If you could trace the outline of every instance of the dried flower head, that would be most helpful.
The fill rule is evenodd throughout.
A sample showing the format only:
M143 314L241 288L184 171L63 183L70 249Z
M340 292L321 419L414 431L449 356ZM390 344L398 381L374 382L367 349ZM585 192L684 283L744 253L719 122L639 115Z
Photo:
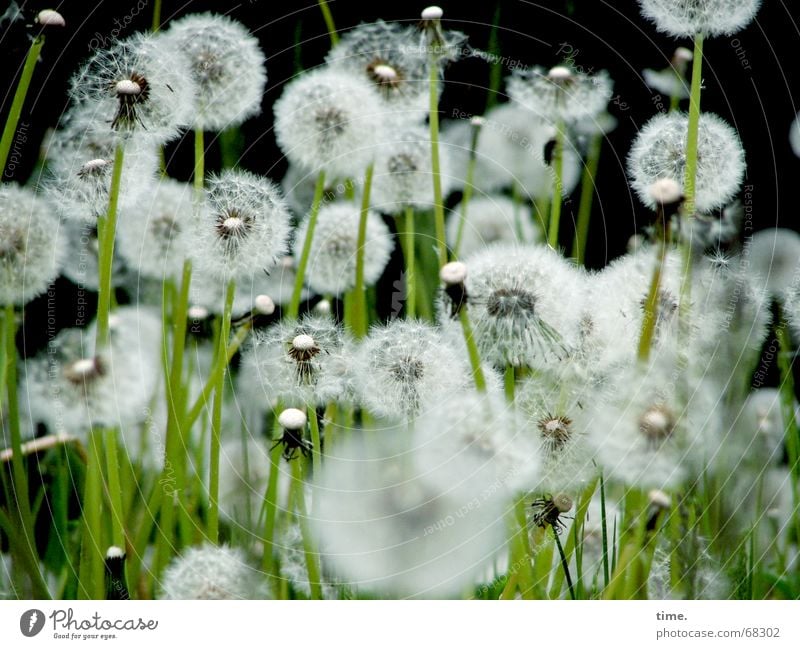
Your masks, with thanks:
M686 144L688 129L688 117L684 114L674 112L654 117L642 128L633 144L628 159L628 168L632 186L643 203L653 208L656 204L648 191L654 182L660 179L669 178L677 182L683 188L686 169ZM739 188L745 171L744 151L736 131L720 118L712 113L703 113L699 122L695 208L701 212L707 212L728 203Z
M352 203L334 203L322 207L319 211L305 276L307 285L318 294L341 295L355 287L356 262L360 213L360 207ZM389 260L394 244L388 228L376 212L368 211L364 257L364 280L366 287L375 284L382 274ZM308 218L300 224L295 236L294 255L299 259L308 229Z
M188 15L172 23L165 36L177 50L183 52L187 59L196 91L193 127L201 130L220 131L240 124L247 119L260 113L262 98L267 79L265 58L257 39L251 35L245 26L227 16L209 13Z

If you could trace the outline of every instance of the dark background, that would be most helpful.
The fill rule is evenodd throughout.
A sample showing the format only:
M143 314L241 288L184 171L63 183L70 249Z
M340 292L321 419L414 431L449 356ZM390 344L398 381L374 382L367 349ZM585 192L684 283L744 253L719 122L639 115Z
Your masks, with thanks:
M586 69L608 69L616 84L610 109L620 123L604 145L589 247L588 264L597 268L624 251L629 236L647 223L651 215L629 191L625 176L625 159L635 132L668 102L646 87L640 76L642 68L665 68L676 46L692 44L662 35L640 16L636 0L552 0L538 3L521 0L491 0L482 4L443 0L445 27L465 31L472 47L485 50L497 15L500 55L517 65L554 65L562 60L562 43L571 50L574 63ZM747 152L747 185L752 185L752 224L755 229L779 225L798 228L797 201L791 194L800 182L800 160L793 155L788 142L788 131L800 100L800 31L798 27L800 0L766 0L753 25L731 38L720 37L706 41L702 109L718 113L737 128ZM65 107L69 78L93 49L151 25L154 0L70 0L55 4L44 1L21 3L25 19L0 25L2 116L3 120L34 29L33 19L40 8L55 7L66 17L67 27L48 36L20 121L26 127L3 179L25 182L37 162L39 145L47 129L56 124ZM245 124L242 166L279 180L286 168L272 134L272 107L284 84L300 70L320 64L329 47L329 38L317 3L311 0L280 3L261 0L230 2L163 0L162 25L184 14L211 10L232 15L256 34L266 55L269 79L262 116ZM441 108L444 117L456 110L479 115L485 108L491 66L477 58L467 58L449 67ZM332 0L329 4L339 31L378 18L416 23L424 2L365 3L347 0ZM192 144L188 140L168 147L169 173L187 180L191 172ZM565 208L562 245L570 245L572 200ZM70 301L69 287L59 280L59 306ZM212 143L208 166L213 170L218 150Z

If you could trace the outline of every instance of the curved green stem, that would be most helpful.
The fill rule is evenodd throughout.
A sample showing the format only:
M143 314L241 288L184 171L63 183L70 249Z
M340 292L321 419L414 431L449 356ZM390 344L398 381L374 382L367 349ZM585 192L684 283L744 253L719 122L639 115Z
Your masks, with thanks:
M459 253L467 218L467 209L473 193L474 187L474 177L477 157L476 152L477 144L482 122L478 121L472 123L469 157L463 194L462 198L456 239L453 248L453 258L456 259Z
M323 169L318 175L315 187L314 196L309 216L308 226L304 241L300 259L298 264L294 287L289 307L287 311L287 319L291 320L296 319L299 313L299 308L308 260L316 226L317 218L324 190L325 176L325 172Z
M291 462L292 468L292 485L294 489L298 520L301 532L303 548L306 564L311 594L311 599L317 600L322 599L321 590L321 571L319 565L319 555L314 547L307 510L304 487L302 457Z
M109 206L106 215L98 218L98 242L99 246L98 259L98 301L96 327L96 353L105 348L109 341L109 320L112 298L112 271L116 229L117 209L122 170L124 161L124 146L121 142L116 146L109 197Z
M332 47L338 44L339 39L331 11L326 0L317 0L322 13L331 42Z
M370 163L366 169L358 229L357 241L355 277L355 285L353 291L353 305L352 322L354 333L357 338L362 338L366 336L368 324L366 297L364 282L366 235L369 212L369 205L374 164Z
M686 160L684 190L684 207L687 218L691 218L694 214L695 209L699 122L701 113L702 69L703 59L703 48L704 38L703 34L697 34L694 43L694 54L692 72L686 153Z
M195 189L198 195L198 199L201 198L204 185L205 169L205 165L204 156L205 152L204 141L204 131L201 129L195 129L194 134L194 156L195 164L193 172L193 180Z
M117 431L111 427L103 430L103 444L105 452L105 457L107 476L107 484L111 516L112 542L116 546L125 550L126 544L124 509L122 503L122 492L120 481L117 436Z
M663 208L659 206L656 225L658 241L657 255L645 304L644 312L637 353L638 360L644 363L648 360L658 320L658 311L661 276L667 253L668 233L668 228L664 223L664 218Z
M30 84L34 70L44 43L44 36L40 35L33 40L28 52L5 125L0 140L0 171L4 172L22 110Z

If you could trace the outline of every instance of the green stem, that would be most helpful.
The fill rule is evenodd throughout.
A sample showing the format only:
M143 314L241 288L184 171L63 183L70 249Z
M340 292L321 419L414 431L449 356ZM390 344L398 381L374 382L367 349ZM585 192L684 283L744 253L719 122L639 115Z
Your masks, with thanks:
M603 139L603 135L595 135L590 142L586 163L582 176L580 200L575 238L572 250L572 255L580 265L585 265L585 256L588 237L590 220L595 190L596 179Z
M515 368L510 364L506 366L504 373L504 386L506 399L509 403L513 403L515 399L515 383L516 379L515 374Z
M559 554L564 575L567 582L568 589L572 600L576 599L575 591L571 577L567 560L561 541L555 527L551 527Z
M4 172L22 110L30 84L34 70L44 43L44 36L40 35L33 40L29 49L4 128L0 142L0 171Z
M219 359L225 359L222 372L218 374L212 410L210 455L208 531L207 536L211 543L218 544L219 540L219 460L221 444L221 424L222 404L224 393L225 372L227 368L227 358L228 340L230 335L231 315L235 291L235 280L231 279L227 286L224 307L219 326L219 343L217 353Z
M309 406L307 410L312 442L312 465L315 479L321 475L321 460L322 454L320 428L316 410L313 406Z
M562 204L563 180L564 123L560 119L556 127L556 139L553 162L554 170L554 184L548 232L548 243L553 250L558 248L560 221Z
M704 38L703 34L696 34L694 42L694 53L692 73L688 125L684 190L684 206L687 218L692 218L695 210L697 163L698 157L698 136L701 111L702 69L703 61L703 44Z
M325 176L325 172L323 169L318 175L315 187L314 196L309 216L308 226L304 241L300 259L298 264L296 277L290 304L287 313L287 319L292 320L297 318L299 313L299 308L308 260L317 220L319 210L324 190Z
M319 566L319 556L314 547L308 518L303 480L303 468L302 457L292 461L292 485L294 489L299 524L300 528L311 594L311 599L316 600L322 599L321 592L321 572Z
M658 312L659 295L662 271L666 259L668 231L664 221L663 207L659 206L656 223L658 242L657 255L651 278L648 295L646 299L637 355L638 360L644 363L648 361L653 339L655 334Z
M116 146L109 197L109 204L107 214L98 218L98 242L99 246L98 257L98 300L96 330L96 351L98 352L106 347L109 341L109 319L112 297L112 271L116 229L117 209L121 178L124 159L124 146L122 142Z
M161 0L154 0L152 23L151 29L154 33L159 31L161 24L161 10L162 4Z
M103 431L103 441L107 474L107 484L111 515L112 541L114 545L124 550L126 546L124 509L122 503L122 493L120 482L117 436L116 429L110 428Z
M461 208L456 239L454 243L453 254L454 259L458 258L459 253L467 220L467 209L473 193L474 187L474 177L477 159L476 152L478 139L482 123L479 121L473 121L472 126L469 156L465 182L461 204Z
M274 578L274 536L278 502L278 481L280 470L280 461L283 448L276 440L272 440L273 446L270 451L270 465L268 481L265 496L265 518L263 543L264 547L264 553L262 559L262 568L268 579ZM276 415L274 427L277 438L280 433L280 427ZM275 412L280 411L279 406Z
M194 403L186 416L181 429L184 430L190 430L202 412L215 388L219 380L219 375L224 375L227 365L241 346L249 333L251 329L251 323L247 322L238 329L227 349L224 359L220 358L215 359L215 363L209 376L200 394Z
M201 197L204 185L205 168L204 153L205 155L204 138L204 131L201 129L195 129L194 134L194 152L195 164L193 172L193 176L194 186L199 198Z
M414 208L410 205L405 206L404 229L406 272L406 313L408 318L412 319L416 317L416 307L417 287L415 277L416 254L415 253L415 227Z
M800 432L795 411L796 404L795 387L793 372L793 352L787 323L780 305L778 305L778 324L776 332L779 343L779 350L778 362L780 373L780 384L779 389L789 467L792 476L791 485L793 509L792 518L795 533L800 539Z
M102 477L100 451L100 431L92 431L90 434L84 498L82 504L83 523L79 577L79 597L83 599L102 599L104 595L104 560L106 544L102 541Z
M480 357L473 334L470 321L468 315L466 305L463 305L460 312L459 316L473 374L475 382L476 388L479 392L486 392L486 382L481 365Z
M501 53L498 35L501 10L501 2L498 0L493 17L491 29L487 45L487 51L491 57L490 73L486 107L487 112L496 102L499 90L501 86L504 71L503 60L500 55Z
M368 322L366 296L364 282L366 235L369 212L369 205L374 164L370 163L366 169L358 229L357 240L356 261L353 312L353 328L356 338L364 338L367 333Z
M11 460L13 497L20 523L19 540L21 545L19 549L29 567L28 570L35 598L49 599L48 589L40 570L37 556L33 516L31 510L29 498L29 487L26 468L23 459L17 384L16 312L13 305L7 304L4 311L4 326L5 386L8 399L6 415L10 437L12 454ZM12 507L12 501L8 500L7 506Z
M337 45L339 39L331 11L326 0L318 0L318 3L321 10L332 45L333 46Z
M430 98L429 113L429 121L431 145L431 157L434 203L435 234L437 241L440 267L444 266L448 261L445 226L445 221L440 170L440 163L438 137L439 131L438 98L438 79L439 69L436 61L430 60L429 85Z

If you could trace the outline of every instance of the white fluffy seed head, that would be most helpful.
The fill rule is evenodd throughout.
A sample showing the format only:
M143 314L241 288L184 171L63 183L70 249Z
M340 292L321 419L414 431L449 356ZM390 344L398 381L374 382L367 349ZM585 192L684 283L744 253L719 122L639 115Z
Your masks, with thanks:
M784 293L800 293L800 235L795 231L784 228L772 228L757 232L752 238L745 251L749 259L751 272L755 278L755 283L769 294L776 297Z
M64 244L57 217L49 200L37 195L31 190L12 183L4 183L0 189L0 303L21 306L45 291L58 274L63 258Z
M290 162L310 170L324 170L332 177L361 177L374 154L374 147L382 133L383 113L377 91L366 80L343 70L325 67L305 73L287 84L281 96L274 104L276 137L281 150Z
M341 295L355 287L355 278L360 206L350 203L334 203L324 206L319 210L317 224L312 241L306 274L306 284L318 294ZM364 254L364 279L366 287L375 284L382 274L389 260L394 243L387 227L381 218L373 211L369 211L367 217L366 240ZM304 219L297 231L294 243L294 256L299 259L308 229L308 219Z
M187 314L189 319L194 320L203 320L209 316L209 312L207 308L201 306L193 305L188 308Z
M648 501L653 505L659 509L667 509L671 507L672 501L669 495L663 491L658 489L653 489L648 492Z
M210 178L207 183L206 206L201 215L201 220L194 230L193 253L196 267L210 275L224 280L273 268L285 254L290 227L289 211L277 187L267 179L249 172L228 170Z
M322 298L314 307L314 311L319 314L326 316L331 314L332 308L330 301Z
M276 306L270 295L260 294L255 297L254 302L254 309L261 315L267 316L272 315L275 311Z
M249 118L259 114L267 76L264 55L257 40L245 26L227 16L209 13L189 15L171 23L165 37L186 55L194 84L197 89L192 127L204 130L220 131L240 124Z
M279 424L285 429L295 431L304 429L307 423L307 416L303 411L295 408L287 408L280 413L278 420Z
M60 13L52 9L47 9L40 11L37 15L36 22L43 26L52 27L64 27L66 24L65 20Z
M295 350L304 351L310 350L316 347L316 344L312 336L305 334L301 334L292 339L292 346Z
M678 38L694 37L698 33L710 36L730 35L739 31L748 25L754 17L761 4L761 0L639 0L642 14L654 23L658 30Z
M461 284L466 280L467 274L467 266L463 262L456 261L445 264L440 270L440 280L447 285L456 285Z
M443 10L438 6L428 6L421 12L421 16L422 20L440 20L443 16Z
M136 34L105 49L98 50L72 79L70 93L75 104L93 112L96 118L95 128L127 135L135 133L163 143L176 137L191 121L195 90L184 54L160 35Z
M654 117L642 128L632 146L628 159L628 168L632 186L643 203L654 209L656 203L650 194L650 188L658 179L669 178L683 187L686 165L686 144L688 128L688 115L675 112ZM739 188L745 171L744 149L735 130L719 117L711 113L703 113L700 118L699 125L695 207L699 212L707 212L727 204Z
M368 82L370 86L377 90L382 107L406 118L409 123L422 124L427 117L429 98L427 72L429 63L426 48L420 46L419 35L414 27L395 22L388 23L380 20L373 23L363 23L343 34L339 42L330 51L326 57L327 65Z
M512 101L532 111L541 118L551 123L563 120L569 123L594 119L604 111L612 95L613 82L605 70L592 75L570 70L564 66L557 66L548 72L539 66L528 69L516 68L507 80L508 91Z
M790 145L795 155L800 157L800 114L799 112L793 121L791 126L789 135Z
M187 549L170 563L163 575L161 584L162 594L160 599L171 600L219 600L252 599L258 595L254 582L255 573L248 567L244 555L240 550L225 546L204 545Z

